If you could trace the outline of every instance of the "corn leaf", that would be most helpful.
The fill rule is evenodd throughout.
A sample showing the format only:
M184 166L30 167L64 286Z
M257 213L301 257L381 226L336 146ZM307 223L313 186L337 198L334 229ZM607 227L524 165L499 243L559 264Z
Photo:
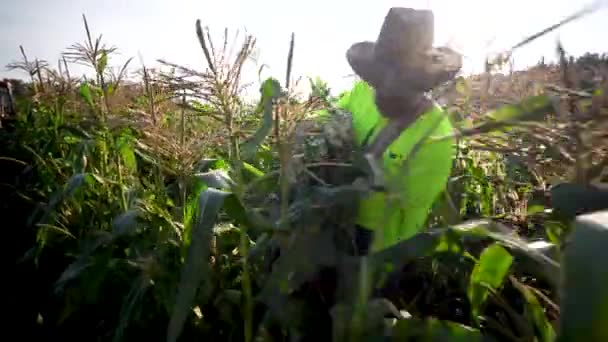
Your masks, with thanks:
M435 319L422 320L413 318L398 321L392 329L391 341L451 341L455 342L492 341L492 339L484 336L477 330L457 323L446 321L442 321Z
M468 297L471 304L473 319L477 321L482 306L487 298L490 290L497 290L502 284L513 262L513 257L501 246L497 244L493 244L484 250L481 255L479 261L475 266L471 275L468 290Z
M212 230L215 225L218 213L223 206L224 200L230 193L211 188L207 188L199 197L199 205L196 220L191 233L191 240L186 259L181 271L180 281L178 285L175 303L168 327L167 338L167 342L176 342L181 333L184 324L191 310L191 305L196 295L199 286L205 277L209 275L210 271L210 267L208 261L210 254L210 246L212 234Z
M262 84L261 91L261 99L260 104L263 114L261 125L250 140L245 143L243 147L243 153L248 159L254 156L259 146L270 132L274 123L273 116L273 110L274 100L281 95L281 87L279 82L273 78L269 78Z
M108 54L106 50L102 51L101 55L98 60L98 68L97 72L100 74L102 74L106 68L108 63Z
M83 83L79 88L79 92L81 97L84 99L88 106L92 109L94 108L94 104L91 89L88 83Z
M130 140L130 137L125 135L120 137L117 142L118 146L117 145L123 164L132 172L137 172L137 164L134 149L132 144Z
M552 325L547 318L544 310L535 294L525 285L517 282L513 282L515 286L522 294L525 300L525 312L527 317L534 325L536 329L539 342L554 342L556 337L556 333Z

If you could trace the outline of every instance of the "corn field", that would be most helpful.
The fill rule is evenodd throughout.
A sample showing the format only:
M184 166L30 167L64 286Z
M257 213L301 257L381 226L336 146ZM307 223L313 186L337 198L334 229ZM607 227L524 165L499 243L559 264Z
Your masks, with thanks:
M430 92L437 104L404 130L386 155L400 155L401 165L387 167L384 191L364 186L371 175L364 158L365 142L377 127L364 121L380 117L371 84L358 79L347 93L335 94L321 78L295 81L290 69L298 47L295 34L286 46L289 66L283 82L271 77L255 85L243 84L242 73L257 45L254 36L225 31L221 41L212 41L209 28L193 23L205 64L200 71L161 59L155 69L142 64L131 74L135 59L114 67L111 61L117 50L96 36L83 14L84 40L67 47L54 69L48 61L29 57L23 46L9 69L22 71L27 80L0 81L0 206L14 269L6 279L11 288L7 293L18 339L102 341L408 341L608 341L608 268L601 261L608 259L608 136L608 55L569 56L565 46L556 46L557 64L541 63L525 71L498 74L490 66L482 75L458 76ZM87 65L95 77L77 77L69 69L76 63ZM296 93L297 82L309 82L309 95ZM260 95L251 101L244 94L253 87Z

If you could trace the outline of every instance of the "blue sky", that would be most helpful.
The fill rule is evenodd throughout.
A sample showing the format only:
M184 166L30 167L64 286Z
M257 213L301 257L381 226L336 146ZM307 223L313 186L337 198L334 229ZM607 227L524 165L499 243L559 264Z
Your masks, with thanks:
M291 31L296 33L294 74L300 76L319 76L328 81L336 90L348 87L350 80L344 77L352 72L345 59L345 51L353 42L375 39L383 19L389 8L395 6L432 9L435 14L435 44L449 43L465 55L465 72L481 70L485 54L506 49L523 38L560 20L587 4L591 0L500 0L447 0L389 1L303 0L299 1L277 0L213 0L105 0L78 0L19 0L3 4L3 10L0 14L0 68L0 77L18 77L23 75L7 72L3 66L20 57L18 47L22 43L30 57L44 58L54 65L61 52L70 44L85 39L81 16L84 12L95 35L101 33L107 42L118 47L121 53L112 62L117 64L134 55L134 68L139 66L138 53L142 54L146 64L152 65L159 58L201 69L205 64L195 34L195 21L200 18L214 32L221 33L224 28L246 30L257 38L260 62L269 66L265 75L284 78L287 51ZM578 56L587 51L608 53L608 10L605 8L538 40L518 51L514 57L519 68L534 64L542 55L549 59L555 56L555 41L560 38L568 52ZM75 67L73 73L82 73L83 69Z

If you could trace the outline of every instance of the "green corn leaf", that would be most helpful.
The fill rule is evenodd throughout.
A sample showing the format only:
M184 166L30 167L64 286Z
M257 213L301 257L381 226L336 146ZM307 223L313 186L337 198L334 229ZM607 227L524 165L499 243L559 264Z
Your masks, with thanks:
M44 215L39 222L43 223L47 222L50 216L63 201L68 198L72 196L80 189L85 185L91 185L96 179L92 174L86 173L80 173L76 174L70 178L64 188L55 192L50 198L48 203L44 211Z
M137 164L134 149L129 136L121 136L117 142L117 146L123 163L130 171L135 172L137 171Z
M605 263L608 258L608 211L606 210L578 216L575 222L575 228L568 246L564 249L561 296L561 310L559 336L557 341L563 342L576 341L608 341L608 278L608 268Z
M520 123L527 122L542 121L548 115L555 113L557 105L554 98L544 95L528 97L517 104L511 104L505 105L495 110L486 113L481 123L470 125L466 125L456 136L461 137L485 134L502 135L503 132L512 130L514 126ZM442 141L448 139L454 139L454 134L431 138L431 142Z
M212 231L216 223L217 216L219 211L223 206L225 198L231 193L209 188L200 194L197 217L191 232L191 241L185 261L181 271L180 281L178 285L176 297L168 328L167 337L167 342L176 342L181 333L184 324L191 310L191 306L200 285L204 278L210 274L209 258L210 254L210 246L212 235ZM209 295L206 290L203 295ZM204 290L209 288L203 287Z
M546 316L544 309L532 291L526 286L516 281L512 281L515 286L522 294L526 301L525 306L525 313L528 318L534 325L537 331L537 337L539 338L539 342L554 342L556 337L556 333L551 323Z
M182 221L184 227L182 255L184 257L186 256L191 240L191 233L192 229L198 209L199 199L204 191L208 188L207 184L202 180L196 177L192 180L194 181L192 192L187 196L186 202L184 206L183 217Z
M552 100L549 96L543 95L533 96L527 98L516 104L512 104L503 106L494 111L489 112L487 115L488 119L494 122L505 122L528 121L539 121L544 119L546 114L550 111L554 109Z
M112 83L107 85L107 92L108 96L112 96L116 89L116 85Z
M83 129L79 127L72 126L66 125L59 125L58 130L64 131L68 134L83 140L91 139L91 134Z
M387 203L387 196L383 193L374 193L360 201L357 224L374 231L375 237L372 250L377 251L388 247L419 232L423 228L432 204L445 189L451 170L455 151L452 140L448 139L435 143L422 145L410 158L410 152L430 135L450 135L453 128L445 113L438 106L424 114L402 133L398 139L390 145L383 157L387 184L395 184L401 200L397 202ZM352 113L356 141L360 146L368 136L374 137L388 122L379 112L375 104L373 89L366 82L357 82L350 93L343 95L340 100L338 106ZM403 171L407 166L407 172Z
M102 74L106 68L108 63L108 56L107 51L104 50L98 60L98 68L97 72L100 74Z
M222 169L227 170L229 167L227 162L223 159L201 159L194 168L196 172L206 172L212 170Z
M471 275L468 290L468 297L471 304L473 319L478 321L478 316L490 290L495 291L501 286L513 262L513 258L509 252L501 246L497 244L493 244L484 250L481 255L479 261L475 266Z
M224 209L226 213L230 218L238 227L242 227L253 228L253 224L251 220L245 207L237 197L236 195L232 194L227 196L224 202Z
M67 283L82 276L85 271L95 264L95 256L100 255L95 253L99 248L109 243L112 239L112 235L106 232L98 232L98 237L89 244L87 246L77 257L73 262L66 267L55 283L55 291L60 292L64 290Z
M245 157L250 158L254 156L259 146L270 132L272 128L274 120L273 119L273 103L276 98L280 96L281 92L281 87L279 82L273 78L269 78L262 84L261 91L261 100L260 105L263 112L263 118L260 126L254 135L249 141L244 144L243 151Z
M264 176L264 172L252 165L248 163L244 162L243 163L243 170L248 173L247 174L251 176L252 179L260 178L260 177Z
M58 279L55 284L55 290L59 291L63 290L64 286L67 282L77 278L88 268L91 266L92 262L90 258L85 256L79 258L68 266L62 273Z
M137 209L133 209L127 211L120 215L114 218L112 225L112 230L115 237L122 236L131 234L136 231L138 222L141 212Z
M123 341L124 333L130 322L134 320L136 315L141 309L141 302L144 300L146 292L151 286L148 281L147 283L142 275L133 281L130 289L123 302L120 313L119 323L114 333L113 341L116 342Z
M199 173L195 174L195 178L201 181L209 187L219 189L229 189L234 183L232 180L224 170L214 170L209 172Z
M331 248L333 243L331 234L327 231L323 231L307 234L298 234L294 235L293 240L285 251L276 261L272 272L258 295L258 300L266 304L271 311L278 316L282 316L286 310L292 310L285 305L289 299L289 295L299 288L304 282L312 280L317 275L319 270L325 267L335 266L337 262L335 248Z
M88 83L83 83L79 88L79 92L81 96L85 101L90 108L92 109L94 108L94 104L91 89Z
M391 341L432 341L471 342L494 341L491 338L484 336L477 330L457 323L433 319L423 320L410 318L398 321L392 329Z
M104 95L104 91L103 90L100 86L89 84L89 87L91 91L94 95L98 97L102 97Z
M457 232L470 241L474 241L473 237L482 238L490 238L494 241L508 247L514 258L514 266L519 271L527 273L532 275L538 279L543 279L555 287L559 283L560 267L559 263L551 258L553 248L536 248L535 244L513 235L508 228L489 220L478 220L467 222L454 227Z

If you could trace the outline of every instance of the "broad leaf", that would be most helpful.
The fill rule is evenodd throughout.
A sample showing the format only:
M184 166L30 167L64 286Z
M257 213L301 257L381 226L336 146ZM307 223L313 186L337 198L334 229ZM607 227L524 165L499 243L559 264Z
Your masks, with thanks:
M252 165L246 162L243 162L243 171L245 171L247 175L249 175L251 179L256 179L261 177L264 176L264 172Z
M194 168L195 173L196 172L206 172L211 170L224 169L228 169L228 163L223 159L203 159L198 162Z
M106 68L108 63L108 54L106 50L103 50L102 53L97 62L98 62L98 68L97 72L100 74L102 74Z
M529 287L514 280L511 281L517 289L521 292L525 300L525 315L534 325L536 329L539 342L554 342L556 337L556 333L551 323L547 318L544 308L541 305L536 296Z
M209 186L195 176L193 182L194 182L193 187L184 204L183 211L182 223L184 227L184 232L182 246L182 255L184 258L187 254L188 249L190 245L191 234L192 228L194 224L199 205L199 200L204 192Z
M488 113L487 115L490 120L494 122L505 122L528 121L539 121L544 119L549 110L553 110L553 102L550 97L543 95L533 96L527 98L516 104L505 105L495 110Z
M321 268L335 266L337 258L331 235L328 231L314 232L308 232L295 233L289 244L274 263L272 272L258 295L258 300L267 305L269 309L274 315L279 316L283 315L285 311L291 309L286 304L290 295L299 288L304 282L309 281L314 277Z
M446 321L442 321L434 319L423 320L410 318L398 321L392 329L391 341L444 341L457 342L492 341L492 339L481 335L479 331L472 328L457 323Z
M94 108L94 104L91 89L88 83L83 83L79 88L79 92L81 96L92 110Z
M480 241L489 238L496 242L508 247L514 258L514 267L519 271L532 275L538 279L543 279L555 287L558 287L560 272L560 264L552 258L555 254L555 246L545 243L539 244L539 242L529 243L525 240L512 234L509 228L488 220L476 220L454 226L454 231L463 237L463 241L466 249L479 244Z
M208 187L218 189L229 189L233 184L232 180L224 170L214 170L208 172L195 174L195 178L200 181L207 185Z
M114 236L118 237L131 234L137 230L138 220L141 214L140 209L131 209L116 217L114 219L112 223L112 229Z
M544 95L528 97L517 104L511 104L505 105L495 110L486 113L480 123L471 126L467 125L457 135L461 137L476 135L487 133L488 134L501 135L503 131L507 131L512 130L515 125L524 122L541 121L549 114L555 113L557 105L556 99ZM449 138L453 138L453 136L444 136L442 137L434 138L435 141L442 141Z
M468 291L468 297L471 304L473 319L476 320L487 297L490 290L497 290L502 284L507 275L513 261L513 257L501 246L497 244L493 244L482 252L479 261L475 266L471 275Z
M280 96L281 90L280 82L272 78L268 78L262 85L261 90L262 96L260 104L263 112L263 118L260 126L254 135L249 141L244 144L243 149L243 153L246 158L249 158L255 155L259 146L270 132L272 128L274 120L273 119L273 105L276 98Z
M182 269L176 296L175 303L168 327L167 338L167 342L175 342L181 333L185 322L191 310L191 305L195 297L200 284L204 277L210 273L209 259L212 230L214 228L219 210L223 207L224 200L230 193L210 188L200 194L198 211L196 221L193 227L191 237L191 241L186 259Z
M134 149L130 139L131 137L127 135L123 135L118 139L117 144L118 150L120 154L123 164L127 168L132 172L137 172L137 164Z
M55 192L51 197L45 209L43 218L39 220L42 223L46 223L50 216L59 205L66 199L74 195L79 189L85 185L91 185L95 180L100 181L94 174L86 173L80 173L76 174L70 178L64 188ZM28 222L31 224L32 222Z

